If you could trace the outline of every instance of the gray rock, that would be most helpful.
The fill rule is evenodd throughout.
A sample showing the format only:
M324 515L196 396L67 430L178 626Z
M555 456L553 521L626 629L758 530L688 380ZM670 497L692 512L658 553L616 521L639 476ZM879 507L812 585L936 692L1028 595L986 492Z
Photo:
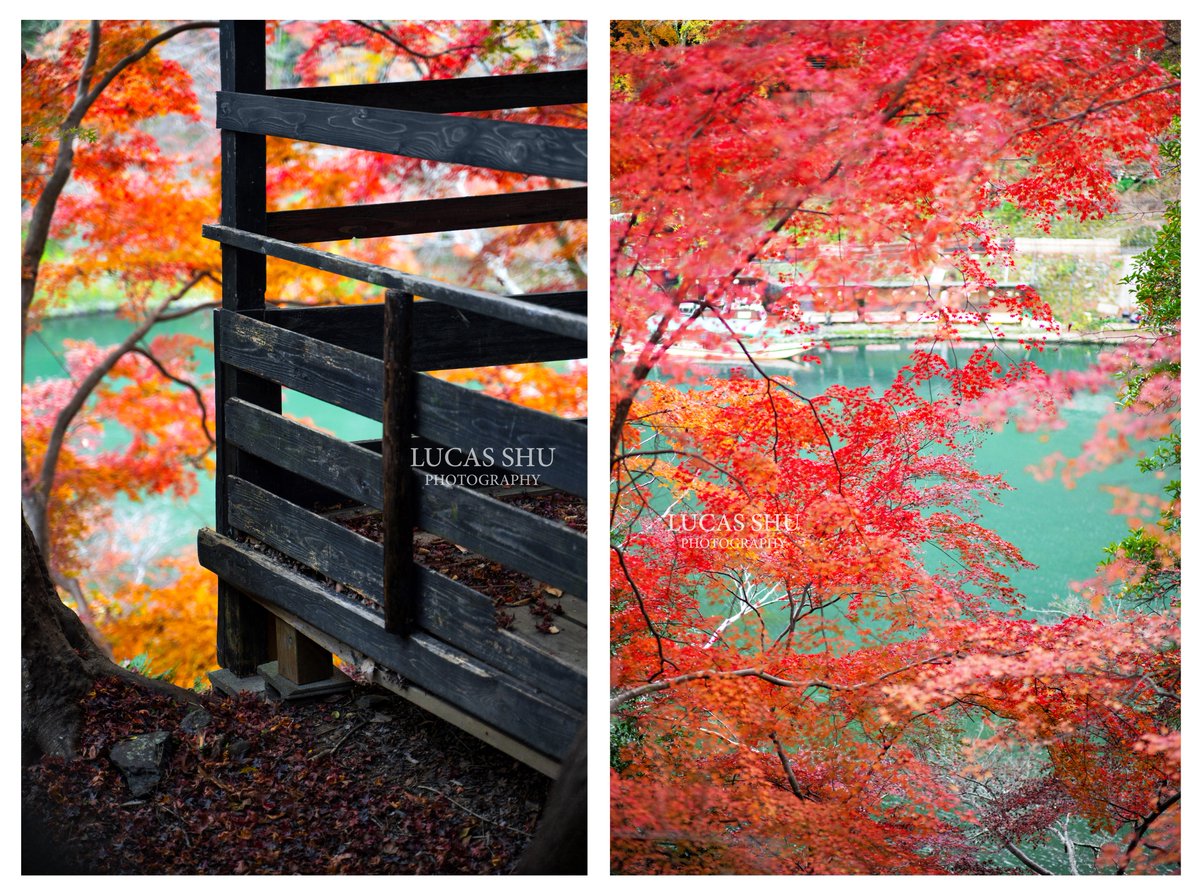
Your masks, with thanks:
M358 697L354 701L354 706L361 709L379 710L389 705L391 701L390 697L376 694L366 694Z
M122 773L133 797L145 796L159 783L170 749L171 732L158 731L131 737L114 744L110 752L110 759Z
M240 739L234 739L229 742L228 749L228 754L231 759L242 759L249 751L251 746L250 742Z
M186 733L194 734L210 724L212 717L210 713L206 710L201 708L190 711L184 718L179 725L180 730Z

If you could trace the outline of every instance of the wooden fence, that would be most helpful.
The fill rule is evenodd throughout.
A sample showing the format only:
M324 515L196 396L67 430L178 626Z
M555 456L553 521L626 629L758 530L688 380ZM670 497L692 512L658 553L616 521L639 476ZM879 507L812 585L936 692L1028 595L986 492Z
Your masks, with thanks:
M586 71L376 85L265 90L263 22L221 24L222 89L216 122L222 130L223 198L221 222L204 230L223 247L223 301L215 321L218 402L217 528L199 533L200 560L219 575L218 661L238 676L252 673L274 653L286 664L275 640L334 650L414 700L551 774L582 719L586 692L586 535L510 503L496 487L465 485L446 471L446 448L553 457L538 473L540 485L583 498L586 424L519 406L425 374L430 371L580 358L586 355L586 292L504 296L411 275L299 244L584 218L586 189L565 188L476 197L265 213L265 134L578 181L586 179L586 131L454 116L449 113L586 101ZM548 635L529 611L515 610L500 624L492 598L414 559L414 528L543 583L563 612ZM280 310L267 307L265 260L268 255L387 288L384 304ZM307 427L281 414L282 387L383 423L382 441L352 442ZM382 544L337 521L347 507L381 514ZM511 465L493 461L479 470L512 471Z

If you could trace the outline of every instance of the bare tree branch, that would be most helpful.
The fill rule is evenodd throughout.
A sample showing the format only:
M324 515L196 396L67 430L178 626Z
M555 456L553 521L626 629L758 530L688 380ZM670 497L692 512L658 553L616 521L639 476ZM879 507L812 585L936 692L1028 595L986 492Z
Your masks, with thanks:
M1116 872L1119 875L1124 875L1131 863L1133 854L1139 844L1143 843L1143 838L1154 822L1174 806L1181 801L1181 792L1175 792L1173 795L1162 801L1154 811L1136 826L1132 837L1123 856L1122 861Z
M141 355L153 364L160 374L172 381L188 389L193 395L201 414L201 427L212 448L216 448L216 442L208 429L208 420L207 411L202 392L194 383L174 375L148 350L139 346L135 346L129 352Z
M171 28L148 40L136 51L117 61L93 87L92 82L101 44L101 22L95 19L90 26L90 40L77 86L76 97L60 129L58 150L54 165L32 210L22 253L21 288L22 310L22 364L23 368L25 338L29 330L29 315L35 293L40 264L46 248L51 224L59 199L73 171L76 134L84 118L98 97L123 71L143 58L161 43L181 33L192 30L218 27L215 21L186 22Z
M30 495L35 508L35 516L29 518L31 528L40 547L46 548L48 541L48 505L59 458L71 423L99 384L112 370L124 355L135 349L138 342L160 319L161 315L170 305L183 297L209 274L200 271L176 293L167 298L154 310L119 344L82 379L72 397L59 413L49 436L38 479Z
M610 710L614 710L625 703L648 694L696 681L705 680L743 678L755 678L777 686L792 688L815 688L838 692L850 692L866 689L880 684L889 678L918 667L944 661L957 655L955 651L947 651L905 665L881 675L869 681L846 685L815 678L807 679L789 679L774 675L758 668L750 667L734 670L699 670L637 687L619 693L610 699Z
M633 579L626 563L623 551L615 545L611 545L612 549L616 554L624 576L634 594L648 631L655 638L659 659L659 670L649 677L652 679L663 673L667 664L678 669L677 665L665 657L662 644L662 637L655 628L646 608L641 593Z

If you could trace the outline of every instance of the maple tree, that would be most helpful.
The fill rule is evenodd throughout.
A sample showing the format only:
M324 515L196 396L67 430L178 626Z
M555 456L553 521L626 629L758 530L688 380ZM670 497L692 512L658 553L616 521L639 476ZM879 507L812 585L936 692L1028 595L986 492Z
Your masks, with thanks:
M63 302L70 287L90 287L105 279L120 289L132 332L114 348L99 348L89 341L67 345L65 364L69 378L35 382L23 388L22 415L23 508L58 585L68 592L93 630L97 621L81 578L93 560L86 550L88 535L111 520L111 502L119 493L138 500L143 493L169 492L185 497L196 490L196 473L209 467L211 400L194 381L193 338L150 337L155 324L212 306L205 300L181 310L179 301L218 282L219 253L195 238L166 243L150 221L185 232L216 214L216 193L186 177L190 157L166 154L142 124L174 114L197 121L198 107L189 74L181 64L161 57L157 48L184 33L215 27L215 22L192 22L159 29L153 23L122 21L63 27L46 36L33 56L22 60L22 200L28 211L22 262L22 347L50 305ZM116 449L102 447L102 424L115 421L131 433L128 443ZM67 255L52 259L46 252L51 239L74 243Z
M1178 111L1178 79L1157 63L1164 28L1156 22L804 22L614 25L612 67L612 563L613 865L620 872L924 873L1055 872L1044 865L1047 848L1066 849L1071 872L1177 871L1179 862L1179 590L1136 587L1146 576L1123 557L1089 583L1087 609L1050 625L1026 619L1010 571L1027 565L1017 549L980 523L978 508L1011 484L973 468L972 448L992 424L1050 425L1073 392L1112 387L1113 374L1146 371L1066 470L1067 479L1130 454L1138 438L1171 436L1178 426L1178 325L1105 355L1096 370L1050 377L1025 355L1046 348L1037 335L1005 347L996 314L1018 316L1035 330L1056 330L1054 314L1032 287L994 288L1013 247L992 212L1003 207L1049 224L1059 214L1093 219L1110 211L1121 171L1158 171L1158 142ZM955 268L965 306L951 310L928 289L929 342L955 342L961 325L990 328L995 339L951 363L923 345L882 392L839 386L811 394L792 377L763 370L731 324L739 306L766 304L777 332L811 333L799 311L844 309L853 284L902 272L918 277L936 262ZM692 367L669 350L686 339L741 362L742 368L679 386ZM1178 561L1177 526L1146 524L1159 567ZM794 270L782 293L767 295L761 263L786 258Z
M29 382L22 392L22 507L57 585L66 592L94 633L102 630L119 658L148 657L156 670L175 669L178 682L189 684L213 664L214 581L173 557L149 569L154 586L130 579L131 555L97 550L97 543L114 539L113 501L167 493L183 499L196 492L198 475L212 472L212 403L211 384L197 375L195 338L155 336L157 324L213 307L220 283L220 249L201 237L201 226L219 218L219 161L215 130L202 120L195 76L216 57L216 22L67 21L43 36L22 62L23 345L49 311L98 286L120 295L119 314L130 322L130 334L111 348L84 341L64 345L65 378ZM586 43L583 22L366 22L276 23L270 29L286 86L537 70L578 64ZM459 238L363 239L322 248L406 270L511 292L580 287L586 272L585 229L581 221L466 232ZM267 138L269 210L466 195L557 185L540 179L348 150L329 151L286 139ZM587 373L577 364L558 374L540 368L483 370L476 378L492 392L545 408L577 409ZM380 289L273 259L268 262L268 298L275 304L380 300ZM494 113L517 120L585 127L583 108L561 106ZM170 621L173 633L165 638L154 633Z

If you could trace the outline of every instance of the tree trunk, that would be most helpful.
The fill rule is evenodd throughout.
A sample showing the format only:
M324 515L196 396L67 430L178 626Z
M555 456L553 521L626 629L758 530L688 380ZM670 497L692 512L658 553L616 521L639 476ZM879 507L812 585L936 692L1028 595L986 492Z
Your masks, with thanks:
M531 875L561 874L582 875L587 871L587 724L585 720L565 757L560 775L553 786L534 838L522 855L513 873Z
M170 696L179 701L199 701L193 693L160 680L148 679L116 666L92 641L80 619L60 600L35 539L23 514L21 605L22 614L21 705L22 764L28 765L44 754L69 758L75 756L82 717L80 702L96 680L103 676L115 676L150 691Z

